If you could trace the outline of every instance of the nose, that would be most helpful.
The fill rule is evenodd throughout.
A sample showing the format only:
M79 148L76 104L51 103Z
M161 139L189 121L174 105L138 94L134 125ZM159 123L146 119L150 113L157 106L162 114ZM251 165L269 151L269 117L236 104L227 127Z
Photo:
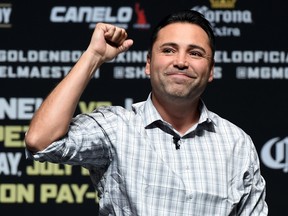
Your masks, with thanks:
M188 63L186 58L186 54L178 53L177 57L176 55L173 63L174 67L176 67L180 69L185 69L189 67L189 63Z

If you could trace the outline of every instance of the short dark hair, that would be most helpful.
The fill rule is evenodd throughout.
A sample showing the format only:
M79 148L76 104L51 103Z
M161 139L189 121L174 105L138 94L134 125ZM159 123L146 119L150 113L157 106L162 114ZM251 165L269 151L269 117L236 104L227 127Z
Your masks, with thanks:
M177 23L189 23L197 25L203 29L207 34L209 39L210 46L212 51L212 59L214 59L215 47L215 38L213 30L211 25L209 21L200 13L194 10L184 10L174 13L173 13L165 17L158 24L154 29L152 32L151 38L150 39L150 43L148 49L148 54L151 55L153 45L157 38L158 34L159 31L164 27L170 24Z

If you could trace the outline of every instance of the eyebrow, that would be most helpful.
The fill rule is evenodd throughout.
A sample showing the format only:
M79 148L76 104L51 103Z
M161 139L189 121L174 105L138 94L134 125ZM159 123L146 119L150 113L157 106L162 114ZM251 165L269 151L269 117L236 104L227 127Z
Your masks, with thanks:
M202 51L203 51L204 54L206 54L206 50L202 47L198 45L194 44L190 44L188 47L191 49L198 49ZM168 42L163 44L159 47L162 48L166 46L178 47L179 45L175 43L171 42Z

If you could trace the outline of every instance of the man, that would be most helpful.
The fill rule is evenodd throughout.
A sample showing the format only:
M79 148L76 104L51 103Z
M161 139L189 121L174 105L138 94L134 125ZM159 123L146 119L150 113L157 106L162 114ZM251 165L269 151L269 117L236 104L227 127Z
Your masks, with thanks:
M36 160L84 166L90 170L92 180L100 195L100 204L99 215L191 215L195 216L220 215L268 215L268 210L265 200L265 182L260 173L259 160L252 141L246 133L236 126L207 109L200 97L207 84L213 80L214 56L214 35L209 23L202 15L194 11L181 11L165 18L154 31L148 53L145 72L151 79L152 91L147 100L133 105L132 111L116 106L102 107L89 114L81 114L72 118L79 99L93 74L103 63L112 59L118 54L127 50L134 42L128 38L125 30L108 24L98 23L92 36L91 41L87 49L71 71L48 96L34 116L25 138L28 156Z

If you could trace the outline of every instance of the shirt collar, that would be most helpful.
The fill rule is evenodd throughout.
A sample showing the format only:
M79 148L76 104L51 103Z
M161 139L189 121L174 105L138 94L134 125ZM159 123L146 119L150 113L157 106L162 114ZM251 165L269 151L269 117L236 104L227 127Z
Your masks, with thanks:
M199 106L200 113L199 124L206 122L216 124L216 121L214 121L214 117L210 111L208 109L205 104L203 100L201 98Z
M145 127L152 124L153 123L159 121L164 121L156 109L152 102L151 97L151 93L150 93L146 101L147 102L143 102L137 103L132 105L134 111L138 112L136 113L142 112L143 118L143 122ZM216 121L213 120L214 118L212 114L207 108L203 100L200 100L199 108L200 112L200 116L199 121L197 125L202 125L206 123L212 123L215 125L216 125Z
M141 116L143 116L143 122L145 127L157 121L163 121L162 117L160 115L153 104L151 98L151 93L150 93L146 101L144 102L137 103L132 105L134 112L140 113L141 111Z

